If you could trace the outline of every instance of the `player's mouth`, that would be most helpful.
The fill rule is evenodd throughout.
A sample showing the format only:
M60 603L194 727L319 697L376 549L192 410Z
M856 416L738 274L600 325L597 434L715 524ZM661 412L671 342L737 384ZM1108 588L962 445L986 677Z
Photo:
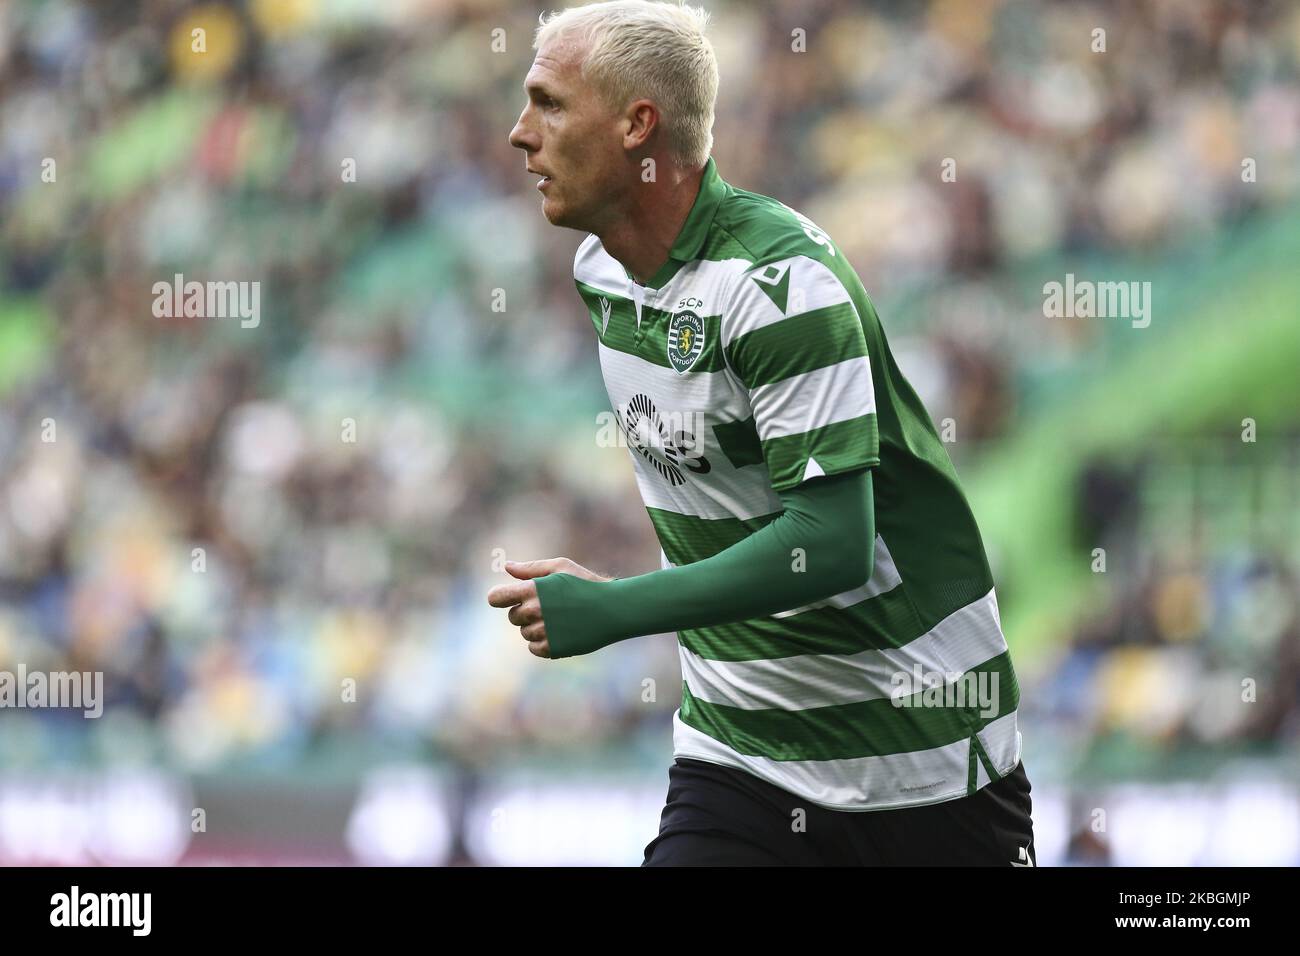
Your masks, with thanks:
M543 189L552 182L552 178L548 175L543 174L543 178L537 183L537 187L539 190ZM541 171L528 168L527 172L537 174Z

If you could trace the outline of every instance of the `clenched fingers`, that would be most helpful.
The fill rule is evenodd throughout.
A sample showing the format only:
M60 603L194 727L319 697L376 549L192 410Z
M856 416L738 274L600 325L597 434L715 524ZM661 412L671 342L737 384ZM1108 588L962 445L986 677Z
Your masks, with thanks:
M539 601L534 598L525 601L521 604L511 607L508 613L508 618L511 624L522 628L526 625L541 621L542 615Z

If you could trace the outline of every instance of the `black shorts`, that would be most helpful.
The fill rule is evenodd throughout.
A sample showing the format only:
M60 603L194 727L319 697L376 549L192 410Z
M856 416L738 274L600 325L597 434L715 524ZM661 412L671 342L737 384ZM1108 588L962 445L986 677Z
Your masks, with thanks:
M1030 786L1023 764L975 793L936 804L877 811L841 811L825 809L743 771L688 758L678 758L670 769L667 802L662 814L659 835L646 846L643 866L876 866L907 865L990 866L1035 866L1031 813Z

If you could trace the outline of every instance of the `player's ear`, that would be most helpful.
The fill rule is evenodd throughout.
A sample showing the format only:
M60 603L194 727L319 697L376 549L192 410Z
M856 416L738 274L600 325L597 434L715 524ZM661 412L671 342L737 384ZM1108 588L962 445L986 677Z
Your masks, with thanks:
M636 149L646 146L659 124L659 112L654 103L647 99L640 99L629 105L625 114L626 131L624 135L624 147L630 149Z

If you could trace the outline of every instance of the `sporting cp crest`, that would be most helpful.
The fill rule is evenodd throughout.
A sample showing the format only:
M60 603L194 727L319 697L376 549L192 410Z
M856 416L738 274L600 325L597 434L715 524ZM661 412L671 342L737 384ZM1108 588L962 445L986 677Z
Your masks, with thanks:
M682 311L673 315L670 320L667 338L667 354L671 365L679 373L684 373L692 367L701 354L704 344L703 320L692 311Z

